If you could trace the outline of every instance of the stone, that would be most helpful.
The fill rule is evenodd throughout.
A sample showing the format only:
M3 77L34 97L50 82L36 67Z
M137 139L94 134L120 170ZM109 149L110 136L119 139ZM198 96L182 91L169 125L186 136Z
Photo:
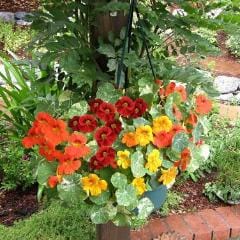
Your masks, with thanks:
M221 94L218 98L219 100L224 101L232 101L234 96L233 93L230 93L226 94Z
M27 26L31 25L31 22L30 22L23 20L16 20L16 24L19 25L23 26Z
M15 15L15 19L18 20L25 20L27 15L29 14L26 12L19 11L21 12L16 12Z
M235 77L223 76L217 76L214 81L214 85L219 92L223 94L226 93L230 93L236 91L240 85L240 78Z
M234 98L239 104L240 100L240 93L236 93L238 94L234 95Z
M15 22L15 18L14 13L10 12L0 12L0 20L8 22Z

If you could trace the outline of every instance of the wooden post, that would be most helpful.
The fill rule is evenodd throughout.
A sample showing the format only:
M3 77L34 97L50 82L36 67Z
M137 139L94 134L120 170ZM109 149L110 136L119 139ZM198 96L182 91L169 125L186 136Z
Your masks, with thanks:
M128 227L119 227L115 226L112 222L110 222L106 224L101 224L97 225L97 240L130 240L130 228Z

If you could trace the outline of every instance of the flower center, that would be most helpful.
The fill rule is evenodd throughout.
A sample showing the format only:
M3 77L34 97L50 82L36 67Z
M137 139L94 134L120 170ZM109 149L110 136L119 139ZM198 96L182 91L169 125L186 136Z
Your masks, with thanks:
M124 104L123 102L123 107L128 107L129 105L126 101Z
M106 134L104 132L101 136L102 139L106 139Z
M86 120L85 124L86 123L88 125L90 125L91 121L90 120Z

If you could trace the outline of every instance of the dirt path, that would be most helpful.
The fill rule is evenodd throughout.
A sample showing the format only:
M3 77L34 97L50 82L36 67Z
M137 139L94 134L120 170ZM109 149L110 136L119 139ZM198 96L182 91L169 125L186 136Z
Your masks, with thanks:
M38 6L38 0L0 0L0 11L8 11L12 12L23 11L29 12L35 10Z

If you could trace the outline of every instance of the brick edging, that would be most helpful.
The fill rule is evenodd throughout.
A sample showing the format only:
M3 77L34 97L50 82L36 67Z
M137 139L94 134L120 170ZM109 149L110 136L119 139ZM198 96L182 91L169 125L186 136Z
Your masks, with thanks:
M240 237L240 205L236 205L229 207L222 207L214 209L210 209L202 210L197 212L178 215L172 215L165 218L159 218L151 219L146 226L139 230L131 231L131 240L150 240L164 233L172 231L176 232L185 237L189 240L226 240L232 237Z

